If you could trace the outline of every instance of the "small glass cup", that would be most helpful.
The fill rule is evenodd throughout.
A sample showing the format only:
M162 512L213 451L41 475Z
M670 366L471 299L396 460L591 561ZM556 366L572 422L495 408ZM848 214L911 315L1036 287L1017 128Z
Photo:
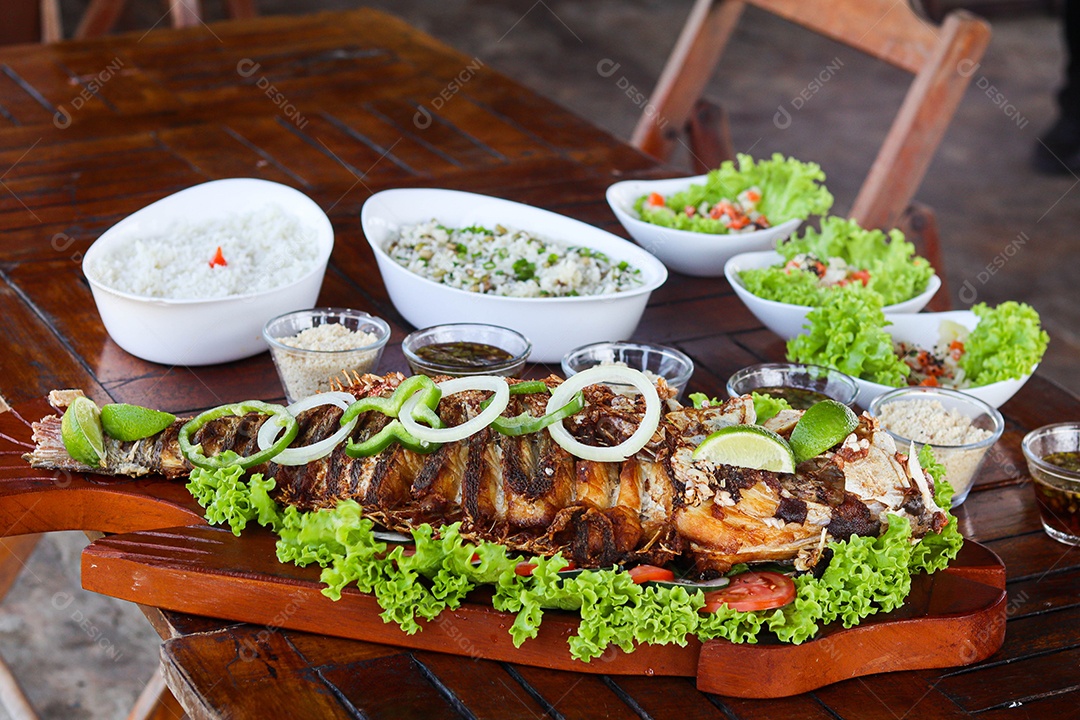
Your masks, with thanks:
M349 374L370 372L377 368L391 333L389 326L384 320L361 311L341 308L316 308L291 312L272 319L264 325L263 336L268 345L289 403L330 389L334 382L349 384ZM293 347L291 339L306 331L329 325L340 325L356 335L355 340L361 344L344 348L337 346L353 337L340 330L338 336L320 340L330 345L331 349L310 349L302 347Z
M766 363L746 367L733 374L727 382L727 391L730 397L736 397L764 388L789 388L796 391L808 391L819 394L851 407L854 403L858 394L859 387L851 377L837 370L823 366L793 363ZM797 409L806 409L793 402L792 406Z
M1022 447L1034 485L1034 490L1044 531L1052 538L1068 545L1080 545L1080 472L1070 470L1047 461L1046 456L1057 453L1072 453L1080 456L1080 422L1065 422L1041 427L1027 434L1022 441Z
M884 424L880 425L896 442L898 450L906 453L913 442L917 453L926 444L930 445L936 460L946 467L945 478L954 489L951 507L957 507L966 499L987 452L1003 434L1004 421L999 411L983 401L968 394L951 389L916 386L895 389L878 396L870 404L868 410L871 416L879 419L883 408L891 403L912 402L938 402L945 410L958 413L969 419L972 427L984 430L989 434L984 439L969 443L949 445L923 439L906 437Z
M680 351L666 346L643 343L610 341L593 343L579 347L567 353L561 361L561 367L566 378L597 365L622 363L631 368L663 377L670 388L676 392L676 397L680 396L694 371L694 363L689 357Z
M514 330L500 326L480 323L451 323L417 330L407 335L402 344L403 353L409 366L413 373L431 376L443 375L455 377L481 375L494 375L514 378L520 374L532 349L531 342L522 334ZM476 365L440 363L418 355L421 348L436 344L449 344L453 343L472 343L494 347L510 355L509 359Z

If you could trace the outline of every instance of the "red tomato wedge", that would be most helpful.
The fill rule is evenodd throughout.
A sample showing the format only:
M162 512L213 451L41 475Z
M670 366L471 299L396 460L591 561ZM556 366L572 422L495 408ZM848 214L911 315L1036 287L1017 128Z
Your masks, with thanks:
M219 265L222 266L226 266L228 264L223 255L222 250L220 246L218 246L214 255L209 264L211 268Z
M674 580L674 573L670 570L652 565L644 564L633 567L628 571L631 577L636 584L641 584L652 581L670 581Z
M730 584L722 589L704 594L706 602L702 612L714 613L723 605L739 611L747 611L771 609L781 607L789 603L795 598L796 590L793 581L785 575L769 571L750 571L731 578Z
M535 563L521 562L515 566L515 574L525 577L528 577L532 575L537 566Z
M649 196L647 201L648 205L660 207L665 205L665 201L664 197L660 194L656 192L652 192Z

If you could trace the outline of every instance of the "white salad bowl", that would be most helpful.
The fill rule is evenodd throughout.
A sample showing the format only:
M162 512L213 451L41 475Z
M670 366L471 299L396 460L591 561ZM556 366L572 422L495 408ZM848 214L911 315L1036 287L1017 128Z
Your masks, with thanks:
M883 329L896 341L909 343L931 351L938 342L940 325L944 320L953 321L972 331L980 320L973 312L965 310L933 313L886 313L886 319L890 324ZM1029 373L1020 378L1002 381L982 386L963 388L958 391L972 396L995 408L999 407L1010 399L1027 381L1038 367L1037 363ZM866 409L874 398L896 388L855 378L860 390L855 403Z
M326 214L312 199L290 187L261 179L235 178L208 182L179 191L135 212L106 231L89 247L82 264L103 324L111 337L122 349L144 360L171 365L207 365L233 361L267 351L261 332L267 320L290 311L315 306L334 242L333 228ZM111 288L100 279L94 265L100 255L139 238L157 234L180 222L193 224L250 212L274 206L312 232L318 250L313 267L298 279L276 287L274 277L263 278L261 291L212 299L167 299L137 295Z
M806 332L804 325L807 315L812 307L768 300L755 295L746 288L738 274L743 270L767 268L783 262L783 256L774 251L743 253L732 257L725 266L725 276L740 299L757 319L770 330L786 340ZM885 313L916 313L926 306L942 284L936 273L930 279L925 290L911 299L884 307Z
M803 219L792 219L773 227L748 232L725 234L702 233L665 227L642 220L633 207L637 199L652 192L667 196L686 189L692 184L705 184L707 174L692 177L658 180L628 180L613 184L606 190L606 199L616 217L635 241L662 261L670 269L686 275L705 277L718 277L723 275L726 262L736 254L771 249L794 232L802 223Z
M532 342L531 361L556 364L572 348L598 341L628 339L636 328L652 291L665 282L668 272L661 262L637 246L610 233L571 218L520 203L472 193L441 189L410 188L381 191L368 198L361 211L362 230L374 254L391 301L404 318L419 328L450 323L474 322L498 325L518 331ZM583 246L605 253L613 262L624 261L641 270L641 286L622 292L588 296L535 298L506 297L460 290L417 275L393 260L385 250L404 227L434 220L449 228L500 224L568 245Z

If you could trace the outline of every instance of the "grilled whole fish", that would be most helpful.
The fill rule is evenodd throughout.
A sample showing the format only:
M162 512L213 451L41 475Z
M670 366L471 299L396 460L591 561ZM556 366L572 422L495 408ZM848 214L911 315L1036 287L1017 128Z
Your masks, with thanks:
M334 507L342 499L356 499L367 515L388 528L404 531L423 522L439 525L460 521L466 537L498 542L518 551L548 555L561 552L583 567L606 566L618 562L662 564L681 557L703 576L726 571L737 562L790 561L801 570L816 565L828 540L880 533L888 512L908 517L916 537L941 530L947 516L933 501L931 481L918 473L913 478L906 457L868 414L861 417L857 428L834 450L800 464L793 475L716 464L692 458L693 449L710 433L729 425L755 422L753 401L746 395L712 408L693 409L666 398L667 411L646 447L620 464L577 459L554 442L546 431L512 438L488 428L422 456L395 444L373 457L352 459L340 444L330 455L305 465L286 467L272 463L251 469L276 479L275 500L305 510ZM176 443L181 420L154 437L128 444L107 438L104 467L92 469L73 460L62 447L59 416L48 416L32 426L35 449L25 456L32 466L129 476L155 473L179 479L191 472ZM644 412L644 402L598 385L585 388L587 407L564 423L579 441L597 445L618 444L632 433ZM208 455L230 449L242 455L253 453L263 416L251 414L211 421L193 436ZM342 411L332 405L301 412L296 446L317 442L339 429ZM440 400L438 413L450 426L478 415L486 392L466 391ZM348 391L356 397L388 396L405 377L364 375ZM544 414L548 393L513 395L504 415ZM362 414L351 436L357 443L371 437L391 420L378 412ZM783 435L789 434L800 412L786 410L764 424ZM70 390L49 396L59 410L71 401ZM562 381L553 376L545 381L552 388Z

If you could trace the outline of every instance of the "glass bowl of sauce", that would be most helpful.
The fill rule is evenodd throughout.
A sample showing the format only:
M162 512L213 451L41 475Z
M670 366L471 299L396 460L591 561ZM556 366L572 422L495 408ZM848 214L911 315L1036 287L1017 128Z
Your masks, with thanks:
M832 399L851 407L854 403L858 393L858 386L851 377L839 371L821 366L792 363L765 363L744 368L731 376L727 383L727 392L731 398L755 392L786 400L792 408L805 410L817 402L828 399Z
M566 378L595 366L606 365L623 365L650 375L663 377L669 388L674 391L676 397L681 395L694 371L694 364L690 357L675 348L654 344L625 341L603 341L582 346L569 351L561 360L561 368ZM629 390L630 386L618 386Z
M1029 433L1023 438L1022 447L1033 482L1033 486L1043 528L1050 537L1060 542L1071 545L1080 545L1080 422L1068 422L1044 426Z
M522 370L531 350L531 343L525 336L511 329L500 326L476 323L453 323L416 330L404 339L402 349L411 370L414 374L455 376L485 375L518 376Z

